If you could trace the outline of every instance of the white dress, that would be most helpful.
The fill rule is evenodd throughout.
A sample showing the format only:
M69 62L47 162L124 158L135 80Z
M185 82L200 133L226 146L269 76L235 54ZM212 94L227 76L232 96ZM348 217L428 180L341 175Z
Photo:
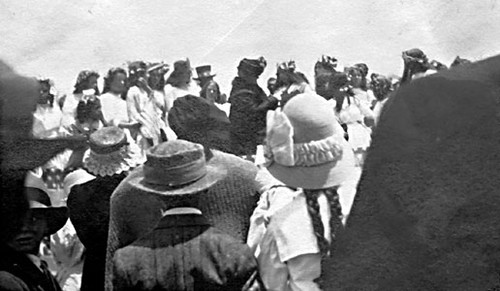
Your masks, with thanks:
M167 112L172 108L173 104L173 103L177 98L189 95L199 96L200 94L200 88L196 84L192 83L186 88L181 88L175 87L170 84L167 84L164 88L165 107Z
M99 97L100 101L101 101L102 111L104 118L107 122L112 124L116 126L121 123L128 123L129 119L127 109L127 102L121 98L120 94L116 94L108 92Z
M59 107L55 101L53 106L51 107L47 105L37 105L35 112L33 114L34 121L33 124L33 133L34 137L39 138L54 138L60 135L59 131L61 124L62 117L62 113Z
M295 191L286 187L272 177L266 169L261 169L258 173L256 178L257 188L263 191L257 206L250 219L250 226L247 243L258 258L259 272L266 288L272 290L296 291L301 290L320 290L314 280L321 276L321 255L314 232L311 219L307 209L306 197L301 189ZM339 200L342 207L343 221L344 225L352 205L356 190L357 180L347 182L338 188ZM324 233L325 239L330 237L329 221L331 216L329 204L325 195L320 195L318 201L322 223L325 227Z

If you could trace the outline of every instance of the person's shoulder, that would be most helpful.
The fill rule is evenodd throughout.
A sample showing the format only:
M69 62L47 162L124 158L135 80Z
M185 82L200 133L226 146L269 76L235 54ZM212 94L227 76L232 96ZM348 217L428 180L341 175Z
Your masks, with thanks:
M9 291L29 291L30 289L24 281L18 277L7 271L0 270L0 290Z
M227 153L220 151L216 150L212 150L213 155L216 160L216 162L221 163L225 166L229 168L240 169L243 171L252 173L252 174L256 175L258 170L257 166L253 163L244 159L241 158L233 154Z

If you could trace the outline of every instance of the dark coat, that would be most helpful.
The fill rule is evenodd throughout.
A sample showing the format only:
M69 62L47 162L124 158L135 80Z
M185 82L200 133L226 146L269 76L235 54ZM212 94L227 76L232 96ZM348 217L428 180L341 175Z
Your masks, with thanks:
M374 132L371 147L368 152L358 190L344 233L339 236L333 257L324 263L324 290L497 290L500 285L500 111L498 104L500 93L500 55L475 64L441 72L403 85L387 102L381 116L379 126Z
M118 250L115 254L113 260L114 267L113 278L114 291L132 290L246 290L243 286L258 282L257 269L257 262L248 246L234 238L210 226L208 222L202 215L187 214L167 216L161 219L157 227L150 233L126 247Z
M106 251L108 234L109 218L110 197L114 190L125 177L124 173L111 176L99 176L95 179L84 184L73 186L69 195L67 205L69 209L69 215L78 236L86 249L82 278L81 290L95 291L104 290L104 280Z
M229 101L231 104L229 117L231 124L230 136L231 142L232 153L238 155L255 154L257 145L261 143L265 135L267 109L260 106L267 101L267 94L255 83L249 83L237 76L233 81L233 86L230 94Z
M48 271L45 275L24 253L19 253L7 246L2 244L0 247L0 290L19 291L62 291L56 280Z
M245 242L249 227L251 214L256 205L258 198L254 180L258 169L254 164L233 155L213 150L213 156L209 162L222 163L226 169L228 174L224 179L210 188L203 199L200 209L213 226L236 238L241 242ZM111 262L114 252L118 249L128 245L149 232L154 228L162 217L161 210L166 207L165 202L156 196L131 186L129 181L142 173L142 168L136 168L121 183L111 197L109 234L106 261L106 290L109 290L112 268Z

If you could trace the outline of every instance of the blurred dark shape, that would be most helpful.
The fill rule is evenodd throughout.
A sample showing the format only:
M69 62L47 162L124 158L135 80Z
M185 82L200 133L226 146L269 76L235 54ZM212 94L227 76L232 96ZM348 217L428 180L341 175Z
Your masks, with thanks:
M176 134L178 138L201 144L208 148L215 149L226 152L230 151L229 131L230 127L230 122L226 114L211 102L203 98L191 95L177 98L174 102L172 107L168 115L168 120L169 124Z
M430 63L431 66L437 71L445 70L449 68L448 67L442 63L436 60L432 60Z
M0 170L1 187L0 192L0 236L2 240L11 236L21 225L21 219L28 207L28 203L24 194L24 182L26 171L33 169L44 164L59 152L66 148L78 148L85 143L81 138L75 138L71 140L65 139L37 140L32 137L33 116L41 87L35 78L28 78L19 75L10 67L0 60L0 155L1 159Z
M470 60L463 58L462 58L459 56L458 55L450 65L450 69L451 68L458 66L465 65L472 63Z
M500 166L500 55L486 60L419 79L399 88L394 97L389 99L383 111L369 150L355 200L344 233L338 237L335 254L324 264L323 283L325 290L492 290L499 285L500 249Z

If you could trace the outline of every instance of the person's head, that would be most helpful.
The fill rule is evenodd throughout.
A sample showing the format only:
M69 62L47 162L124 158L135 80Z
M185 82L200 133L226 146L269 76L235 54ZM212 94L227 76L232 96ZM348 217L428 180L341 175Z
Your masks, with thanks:
M187 60L179 60L174 63L174 69L173 71L168 78L166 82L168 84L172 85L173 87L177 87L182 88L187 86L191 83L192 73L192 67L191 67L189 59L185 59Z
M276 76L277 80L276 88L288 86L294 84L308 83L308 81L304 75L296 70L295 62L292 60L290 61L279 64L278 63Z
M385 99L391 91L392 87L391 86L391 81L387 78L385 76L374 73L372 73L371 76L371 87L376 98L380 101Z
M368 85L367 78L369 70L368 66L364 63L358 63L353 66L353 67L357 68L361 72L362 78L361 76L361 81L360 88L364 90L366 90L368 89Z
M430 69L430 65L427 57L423 51L417 48L415 48L403 52L402 57L407 68L411 73L411 74L424 73L429 69Z
M160 63L154 63L149 66L148 70L149 74L148 85L154 90L159 90L157 91L163 90L164 87L166 83L165 74L169 71L169 67L168 64Z
M179 139L183 139L192 142L201 144L208 148L215 149L226 152L230 152L229 135L230 122L225 113L218 109L216 105L206 99L191 95L186 95L175 100L172 107L169 112L168 117L168 123L174 131Z
M274 77L270 77L267 82L267 87L270 93L271 94L272 94L276 91L277 87L276 88L277 83L277 79Z
M108 126L97 130L89 135L89 143L90 149L86 151L83 157L83 167L90 173L98 177L111 176L127 173L144 162L142 153L139 147L127 133L121 128L114 126Z
M128 65L129 75L128 83L130 87L136 86L140 86L138 83L139 79L143 79L147 81L148 81L149 77L149 74L147 70L147 65L145 62L141 61L135 61L133 62L132 62Z
M211 66L209 65L206 65L202 66L196 67L196 71L198 76L197 78L192 78L195 80L199 83L200 86L204 86L208 81L212 80L214 76L216 76L217 75L211 73Z
M207 162L204 148L202 145L179 139L162 143L151 148L146 152L147 160L142 169L142 173L136 176L130 180L130 185L139 191L154 195L166 202L169 207L198 207L198 198L210 188L226 176L226 171L224 166L212 160Z
M333 57L323 55L320 60L317 61L314 68L315 76L316 77L320 75L329 74L331 74L335 72L337 67L337 59Z
M451 68L463 65L470 64L471 62L470 60L463 58L462 58L459 56L458 55L450 65L450 69Z
M24 214L21 227L10 237L6 240L7 245L17 252L36 255L39 251L39 247L42 240L45 236L53 234L58 230L66 223L68 216L67 207L52 207L51 202L46 189L40 180L36 181L37 178L31 178L42 187L35 185L29 185L24 189L25 193L20 194L25 194L29 202L29 208ZM32 181L27 181L28 184ZM45 188L45 190L40 189Z
M265 61L264 57L260 57L257 59L249 59L245 58L241 60L238 66L238 76L241 78L246 79L250 81L256 81L263 72L267 64L266 59Z
M40 92L39 97L37 103L41 105L48 105L52 107L54 102L55 96L51 93L52 83L50 79L39 79L38 82L40 86Z
M111 68L108 72L106 77L104 77L104 84L103 93L110 92L116 94L122 95L122 99L126 93L127 89L127 73L125 69L117 67L118 68Z
M432 60L430 63L431 67L437 71L445 70L448 69L447 66L440 62L436 60Z
M362 71L358 67L352 66L354 67L346 67L344 70L347 75L349 81L349 85L354 88L361 88L363 84L363 82L367 82L364 79Z
M73 93L76 94L81 94L84 90L88 90L91 89L95 90L96 95L99 95L98 83L97 83L99 76L97 72L89 70L84 70L79 73L77 80L74 86L74 90Z

